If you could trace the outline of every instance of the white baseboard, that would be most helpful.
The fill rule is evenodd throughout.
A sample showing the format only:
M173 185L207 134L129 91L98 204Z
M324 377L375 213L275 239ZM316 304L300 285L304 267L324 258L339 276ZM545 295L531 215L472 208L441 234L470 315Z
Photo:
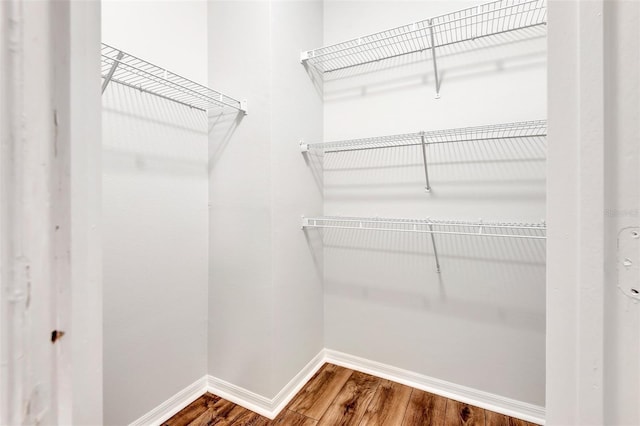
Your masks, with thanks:
M325 349L325 361L334 364L383 378L432 393L492 411L541 425L544 424L545 409L542 407L452 383L388 365L333 350Z
M322 366L325 362L325 350L323 349L276 395L272 400L273 412L273 417L266 416L272 419L276 417L279 413L291 400Z
M207 382L206 377L202 377L193 383L177 393L161 404L130 424L129 426L143 426L158 425L167 420L180 411L206 392L207 388Z
M279 413L319 369L324 363L324 350L322 350L293 378L289 381L275 397L270 399L220 379L211 376L207 376L207 391L257 413L270 419L274 419Z
M544 425L545 411L542 407L452 383L388 365L333 350L323 349L273 398L268 398L215 377L208 375L198 380L129 425L138 426L158 425L167 420L207 391L273 420L279 413L319 369L326 362L359 371L459 401L540 425Z

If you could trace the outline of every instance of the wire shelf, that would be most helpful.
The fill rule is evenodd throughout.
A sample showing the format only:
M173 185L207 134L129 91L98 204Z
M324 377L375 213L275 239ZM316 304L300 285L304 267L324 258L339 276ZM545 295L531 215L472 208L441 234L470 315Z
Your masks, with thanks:
M436 48L462 42L546 24L546 0L500 0L427 19L336 44L307 51L301 53L301 60L312 66L322 73L326 73L430 49L434 52Z
M546 239L546 223L481 222L473 222L446 220L375 218L324 216L322 217L303 217L303 228L322 228L395 232L434 234L443 234L509 238L530 239L537 239L542 240Z
M383 136L320 143L302 144L301 150L310 151L335 152L412 146L416 145L489 141L515 139L537 138L546 137L547 133L547 124L546 120L529 121L508 123L462 128L458 128Z
M110 81L116 83L199 110L204 111L214 107L232 108L246 114L246 106L244 101L238 100L157 66L104 43L102 43L101 51L102 90L103 94Z

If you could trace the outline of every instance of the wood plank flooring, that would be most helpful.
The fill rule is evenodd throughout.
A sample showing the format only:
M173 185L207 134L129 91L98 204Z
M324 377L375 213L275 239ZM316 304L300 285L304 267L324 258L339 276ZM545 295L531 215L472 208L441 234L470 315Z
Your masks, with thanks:
M207 426L211 425L230 426L256 426L271 425L294 426L514 426L535 426L530 423L459 402L383 379L331 364L325 364L298 393L276 419L270 420L210 393L205 394L162 425L167 426Z

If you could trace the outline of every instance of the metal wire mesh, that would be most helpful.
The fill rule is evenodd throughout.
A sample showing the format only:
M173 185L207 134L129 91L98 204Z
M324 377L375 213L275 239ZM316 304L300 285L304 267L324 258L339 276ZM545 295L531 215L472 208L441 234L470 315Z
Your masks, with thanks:
M546 0L500 0L442 15L336 44L307 51L302 53L302 59L321 72L330 72L430 49L475 39L546 24Z
M434 46L439 47L446 45L530 27L546 23L546 4L544 0L500 0L432 18L431 20L433 28Z
M101 67L103 82L103 91L107 84L112 82L127 86L138 90L147 93L200 110L205 111L213 107L229 107L240 111L244 111L242 103L238 100L171 72L106 44L102 42L101 53Z
M320 150L326 152L333 152L357 150L369 149L386 148L401 146L419 145L422 140L422 132L416 133L412 133L384 136L373 137L349 140L345 140L322 143L313 143L308 145L308 150Z
M420 145L424 136L424 144L454 143L484 141L547 137L547 125L546 120L531 121L508 123L491 125L421 132L337 141L322 143L313 143L308 145L308 150L321 150L325 152L334 152L395 147L403 146Z
M474 222L447 220L417 219L368 218L348 217L324 216L322 217L304 218L303 228L325 228L359 230L364 230L434 234L444 234L528 239L546 239L546 223L485 222Z

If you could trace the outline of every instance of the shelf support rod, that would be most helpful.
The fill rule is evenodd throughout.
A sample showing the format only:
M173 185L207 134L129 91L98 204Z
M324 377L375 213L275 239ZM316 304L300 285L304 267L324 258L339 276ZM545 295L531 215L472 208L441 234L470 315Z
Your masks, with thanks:
M434 254L434 256L436 264L436 269L437 273L440 273L441 271L440 267L438 254L435 241L435 237L433 233L433 228L431 224L428 225L429 228Z
M432 56L432 60L434 69L435 80L436 90L436 94L435 98L438 99L440 98L439 90L440 92L440 83L438 71L436 53L436 49L434 44L433 23L431 18L428 22L430 35L430 40Z
M427 156L426 152L427 148L426 144L426 140L424 132L422 132L421 137L422 154L423 158L425 176L426 184L425 191L430 193L431 189L429 180L428 169Z
M103 94L112 78L124 54L121 50L119 52L110 69L102 85L102 94Z

